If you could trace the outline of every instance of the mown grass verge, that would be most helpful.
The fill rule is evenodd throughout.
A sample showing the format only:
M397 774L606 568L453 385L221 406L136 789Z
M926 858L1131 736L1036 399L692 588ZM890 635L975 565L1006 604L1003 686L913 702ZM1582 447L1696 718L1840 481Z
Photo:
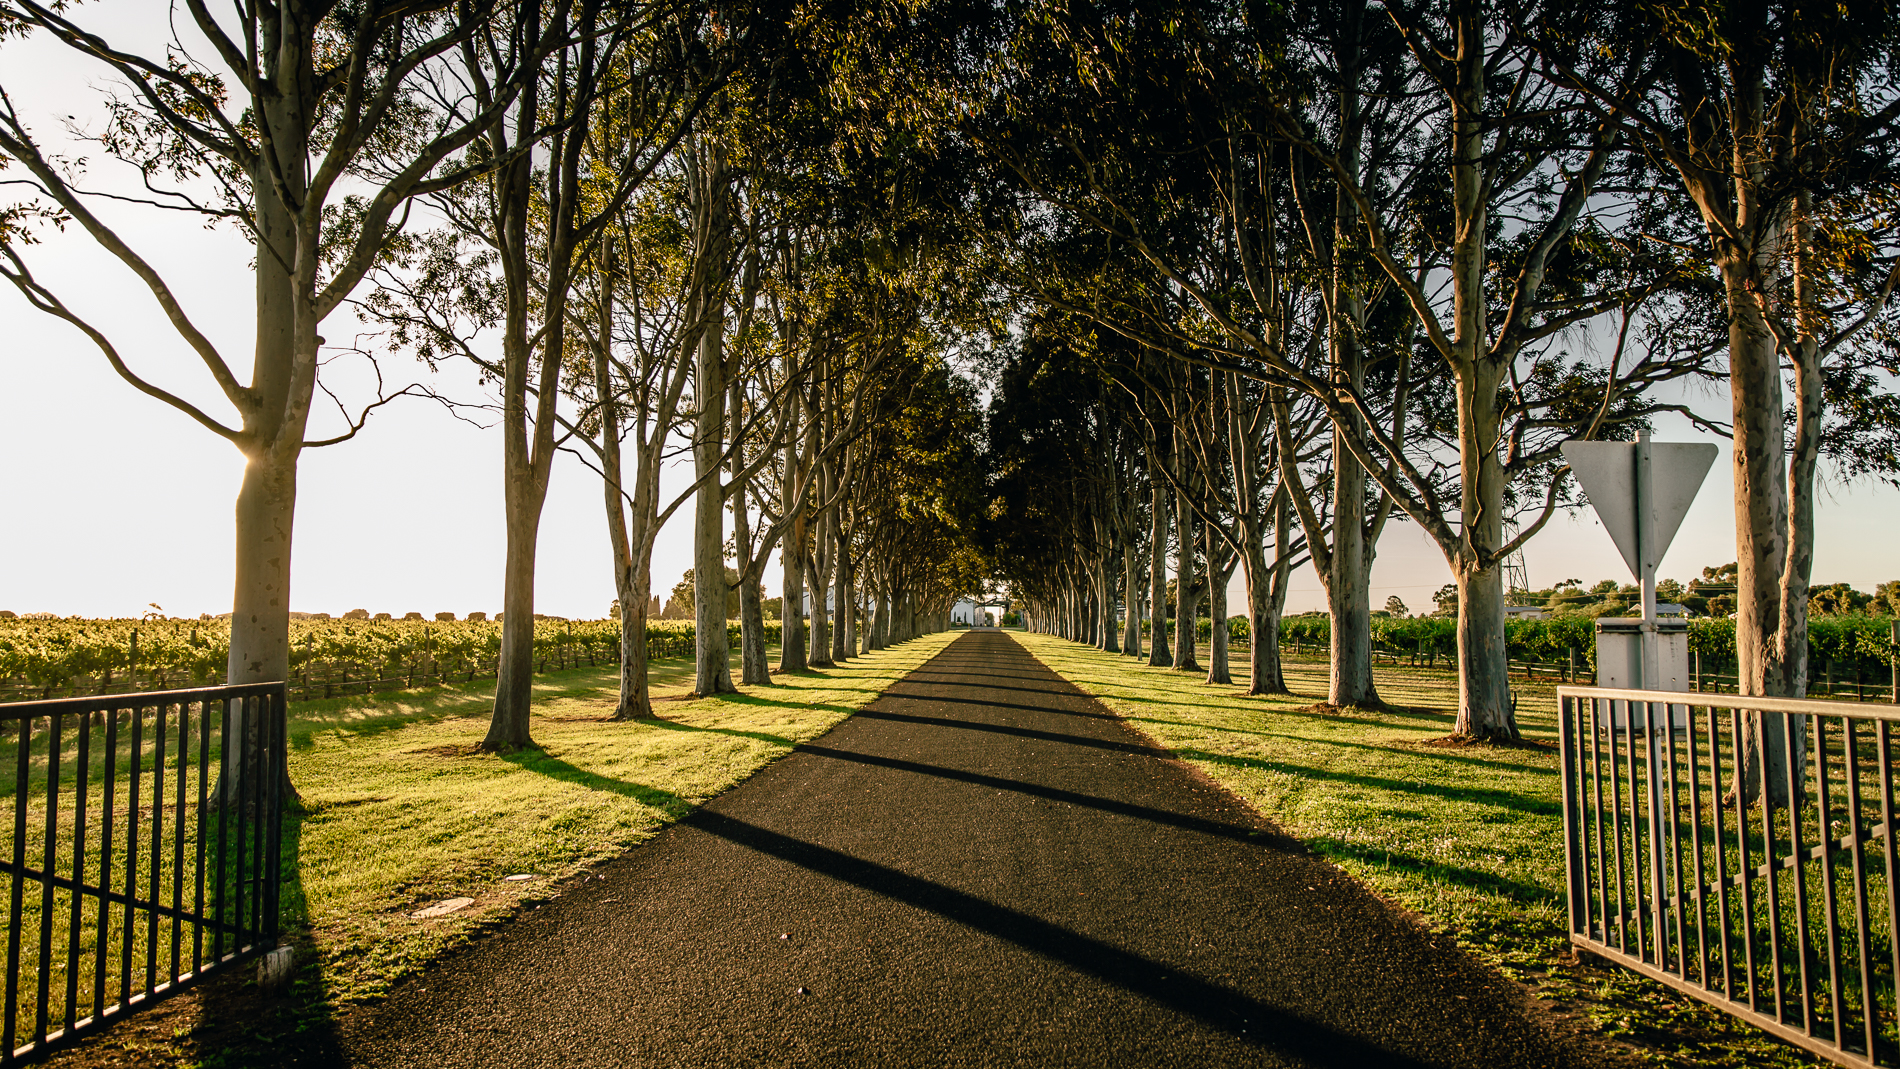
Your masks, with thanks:
M225 979L138 1016L53 1059L52 1065L240 1066L322 1064L333 1020L351 1004L375 997L444 952L523 908L560 892L562 881L625 851L802 743L823 734L961 634L948 631L855 659L843 666L774 677L774 686L713 698L689 699L693 664L683 659L655 662L652 674L659 721L612 722L617 679L612 669L576 669L536 677L532 733L539 748L503 757L475 753L487 727L493 682L299 703L290 706L290 772L302 799L287 823L284 919L288 940L300 945L306 962L287 997L258 1001L243 978ZM474 903L437 919L417 919L410 914L455 897Z
M1326 663L1295 659L1286 668L1292 696L1246 697L1244 659L1233 667L1237 687L1208 686L1204 675L1154 667L1050 636L1021 632L1012 634L1042 663L1096 698L1153 740L1237 794L1290 834L1389 900L1453 935L1467 950L1607 1036L1631 1042L1642 1056L1664 1065L1732 1067L1812 1065L1816 1061L1754 1028L1624 969L1571 961L1563 911L1564 862L1553 684L1514 682L1526 747L1443 746L1452 728L1455 694L1444 674L1381 666L1374 674L1388 710L1315 711L1326 694Z

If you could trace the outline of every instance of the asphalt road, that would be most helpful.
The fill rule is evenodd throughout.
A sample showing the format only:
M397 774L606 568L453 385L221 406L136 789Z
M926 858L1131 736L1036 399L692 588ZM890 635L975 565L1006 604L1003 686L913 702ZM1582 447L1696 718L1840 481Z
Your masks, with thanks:
M340 1039L353 1065L387 1067L1037 1066L1542 1066L1584 1064L1528 1013L1521 991L1396 913L1335 869L1305 855L1228 794L1159 752L1098 704L1040 665L1004 632L971 631L849 720L496 935L468 947L344 1022Z

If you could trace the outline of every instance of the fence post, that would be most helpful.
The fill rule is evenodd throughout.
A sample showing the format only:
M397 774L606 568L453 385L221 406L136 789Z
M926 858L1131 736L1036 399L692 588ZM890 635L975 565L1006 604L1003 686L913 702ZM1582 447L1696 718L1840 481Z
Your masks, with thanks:
M1579 700L1560 695L1558 699L1559 737L1562 799L1567 865L1567 900L1571 933L1590 935L1585 864L1583 855L1581 826L1582 814L1573 797L1573 782L1577 782L1578 770L1575 765L1575 753L1579 751L1580 743L1573 735L1581 726L1581 716L1573 727L1572 714L1581 710Z

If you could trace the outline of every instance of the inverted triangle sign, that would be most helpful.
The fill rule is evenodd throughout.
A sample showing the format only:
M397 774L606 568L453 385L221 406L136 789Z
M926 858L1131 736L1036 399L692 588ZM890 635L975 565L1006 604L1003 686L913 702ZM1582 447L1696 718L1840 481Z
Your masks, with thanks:
M1589 500L1634 575L1640 579L1646 572L1652 573L1674 538L1719 450L1711 443L1644 443L1650 453L1649 507L1654 544L1642 548L1648 561L1639 560L1638 513L1636 468L1638 443L1570 441L1560 447Z

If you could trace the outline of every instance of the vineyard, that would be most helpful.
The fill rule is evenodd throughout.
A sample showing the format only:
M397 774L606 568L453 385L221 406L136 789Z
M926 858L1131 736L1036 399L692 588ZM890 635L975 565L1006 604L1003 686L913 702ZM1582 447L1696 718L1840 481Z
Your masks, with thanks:
M1863 615L1812 618L1809 623L1811 693L1835 694L1848 685L1859 691L1878 684L1890 688L1895 649L1892 617ZM1539 667L1553 674L1595 674L1594 618L1575 615L1506 622L1507 653L1514 667ZM1371 619L1373 641L1380 657L1421 667L1452 667L1456 651L1456 620L1449 617L1423 616L1397 617L1376 615ZM1689 649L1695 674L1714 690L1735 671L1735 627L1733 619L1696 618L1688 623ZM1288 653L1326 652L1330 636L1330 617L1322 613L1283 618L1280 641ZM1248 644L1248 620L1242 615L1228 619L1230 643L1241 648ZM1197 635L1204 641L1211 636L1211 620L1197 620Z
M229 636L228 621L21 619L0 621L0 701L212 685L224 682ZM499 621L327 620L292 620L289 682L293 699L316 698L495 675L502 634ZM617 663L621 627L617 620L573 621L547 619L534 622L534 655L536 671ZM653 621L646 627L650 658L692 656L696 629L691 621ZM767 644L778 641L778 622L766 621ZM729 622L730 640L737 647L739 624Z

